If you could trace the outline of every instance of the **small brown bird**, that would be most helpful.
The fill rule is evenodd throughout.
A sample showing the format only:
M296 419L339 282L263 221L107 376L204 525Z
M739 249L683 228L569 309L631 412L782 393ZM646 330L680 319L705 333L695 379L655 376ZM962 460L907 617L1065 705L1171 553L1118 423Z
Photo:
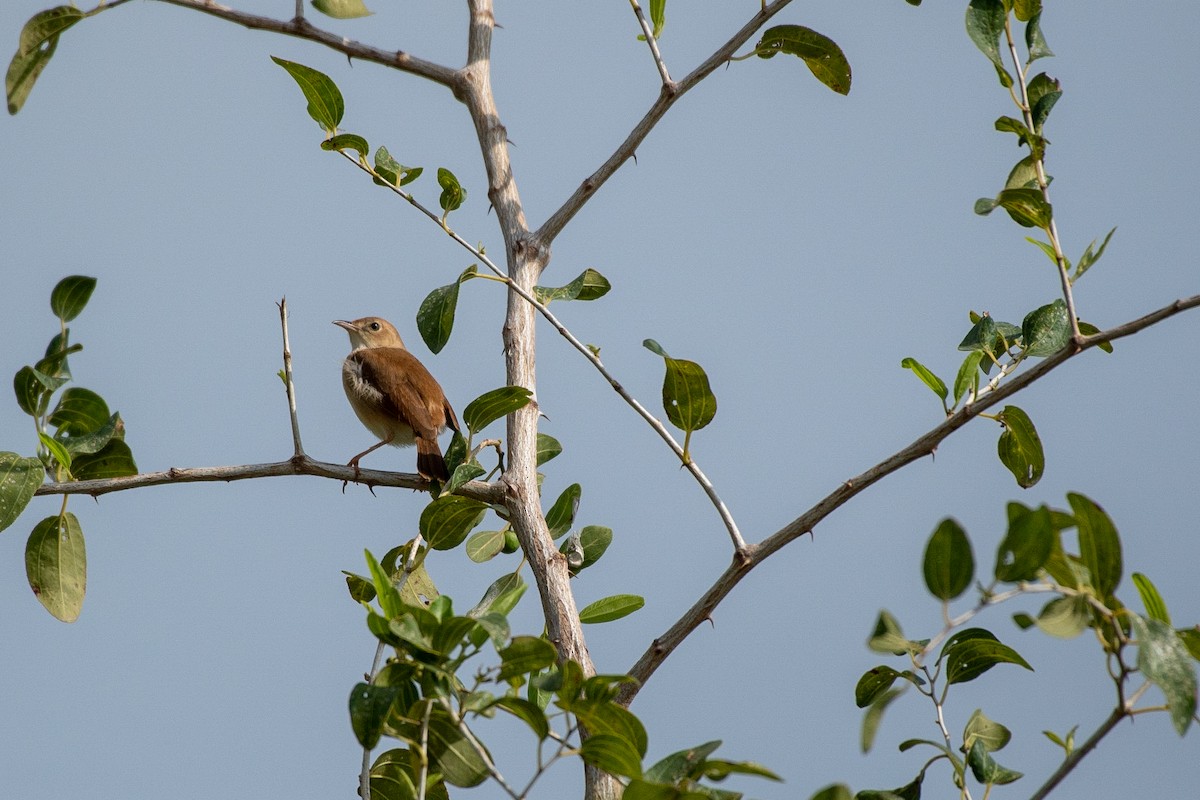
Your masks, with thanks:
M347 462L357 470L360 459L384 445L402 446L417 445L417 472L426 478L447 481L450 476L437 440L438 434L447 427L459 431L458 420L440 385L415 356L408 351L395 327L381 317L366 317L352 321L338 320L332 323L347 330L353 350L343 361L342 376L345 393L357 417L380 441Z

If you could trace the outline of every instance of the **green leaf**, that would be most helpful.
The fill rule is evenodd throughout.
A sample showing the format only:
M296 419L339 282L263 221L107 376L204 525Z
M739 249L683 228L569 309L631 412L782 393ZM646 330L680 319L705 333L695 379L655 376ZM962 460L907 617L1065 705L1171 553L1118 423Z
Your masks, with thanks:
M1035 227L1044 229L1048 227L1053 216L1052 207L1045 199L1039 188L1013 188L1002 190L996 198L996 203L1007 211L1013 220L1024 227Z
M685 780L693 780L699 777L709 756L719 748L722 743L719 739L672 753L661 759L644 772L646 780L664 784L675 784Z
M878 698L888 691L897 679L902 678L918 686L921 680L910 671L900 672L885 665L880 665L869 670L862 675L856 685L855 694L856 705L860 708L864 708L876 702Z
M380 146L376 152L373 182L378 185L382 186L401 187L417 179L424 170L420 167L407 167L401 164L393 158L385 146Z
M582 528L579 533L579 537L583 552L583 561L575 571L577 573L591 566L601 558L611 543L613 534L611 529L603 526L590 525Z
M833 40L807 27L796 25L781 25L766 29L755 47L755 54L764 59L768 59L779 53L794 55L804 60L813 75L822 83L839 94L847 95L850 90L852 79L850 66L842 50Z
M850 788L843 784L831 784L813 794L810 800L853 800ZM908 0L911 5L919 5L920 0Z
M321 149L328 151L338 151L353 150L358 153L360 162L364 163L369 150L369 145L365 138L355 134L338 134L322 142Z
M109 408L103 398L94 392L80 387L72 387L63 392L55 409L48 418L49 423L59 429L59 435L75 436L91 433L106 425L111 419Z
M471 535L466 542L466 553L471 560L477 563L482 563L491 559L501 552L505 542L505 531L480 531Z
M1060 82L1043 72L1031 79L1027 86L1031 115L1034 125L1034 133L1040 134L1052 108L1062 96L1061 86Z
M1064 597L1054 598L1044 606L1035 621L1038 628L1049 635L1065 639L1075 638L1086 630L1093 622L1092 611L1085 598L1078 596Z
M479 603L466 614L471 617L478 618L489 613L509 614L517 604L528 587L518 573L512 573L501 577L492 583L485 592Z
M17 50L11 61L6 74L6 88L7 104L10 115L15 115L23 106L41 72L55 52L60 34L88 15L73 6L58 6L38 13L29 19L21 31Z
M1032 671L1032 667L1012 648L993 639L979 637L949 641L942 654L946 661L948 684L969 682L999 663L1014 663Z
M70 276L61 280L51 292L51 309L60 320L65 323L73 320L82 312L93 292L97 282L96 278L84 276Z
M359 682L352 690L349 700L349 710L352 728L360 745L366 749L373 749L380 740L385 722L391 710L392 703L398 693L398 688L378 686Z
M546 715L540 707L529 701L515 697L503 697L497 699L494 705L505 710L525 723L532 730L539 740L544 740L549 736L550 728Z
M993 198L978 198L975 202L973 208L974 213L981 216L987 216L998 207L998 202Z
M933 595L942 601L949 601L959 596L969 587L974 576L975 565L969 540L964 530L955 520L947 518L940 523L931 536L924 554L923 569L926 586Z
M465 484L485 474L484 468L477 461L473 460L466 463L460 463L454 468L450 479L447 483L444 491L449 492L454 492Z
M440 207L444 210L443 221L446 214L459 208L466 199L467 193L453 173L446 168L438 168L437 179L442 191L439 200Z
M454 786L466 788L477 786L489 776L487 762L476 747L444 709L435 707L429 717L428 734L428 747L432 768L441 772L446 782Z
M901 655L908 653L918 653L924 648L922 643L909 640L903 636L899 624L893 616L885 610L881 610L874 628L867 644L872 651L886 654Z
M72 455L61 442L40 431L38 437L41 444L46 450L54 461L69 473L72 465ZM64 477L57 469L51 479L56 481L71 480L71 477Z
M299 86L308 102L307 110L310 116L331 136L335 134L344 114L344 101L339 89L328 76L312 68L293 62L271 56L272 60L287 71Z
M986 785L1011 783L1023 777L1022 773L1003 767L994 760L984 745L983 741L977 739L968 751L967 762L976 780Z
M18 518L35 494L37 489L45 481L45 468L38 458L27 458L12 452L0 452L0 531L6 529Z
M650 17L652 24L652 34L655 39L659 38L665 26L665 8L666 0L650 0Z
M1195 660L1200 661L1200 625L1192 628L1178 629L1176 632L1184 646Z
M473 528L481 522L488 508L485 504L468 498L456 495L443 495L429 504L423 509L419 522L419 531L433 550L450 550L462 543Z
M405 605L390 575L376 559L369 550L364 550L365 556L368 565L376 595L379 599L379 604L384 616L388 619L396 618L403 613Z
M1025 38L1029 56L1029 62L1045 57L1053 57L1054 53L1049 47L1042 32L1040 24L1040 12L1031 17L1026 27Z
M1123 569L1120 539L1114 524L1100 506L1081 494L1069 493L1067 496L1075 516L1079 538L1081 560L1091 576L1091 584L1101 599L1106 599L1113 593L1120 581Z
M1014 14L1017 20L1026 22L1036 15L1041 13L1042 4L1040 0L1012 0L1012 6Z
M139 473L129 446L121 439L113 438L105 446L95 453L82 452L72 458L71 470L77 480L92 480L131 476Z
M1058 352L1070 342L1072 334L1067 308L1063 299L1058 299L1029 313L1024 319L1022 325L1022 333L1027 355L1037 357L1046 357Z
M1077 280L1094 264L1101 258L1116 229L1116 226L1108 232L1098 250L1093 251L1096 242L1094 240L1089 244L1080 258L1075 271L1072 277L1072 283Z
M1011 732L1003 725L988 718L980 709L976 709L969 719L964 729L963 744L968 750L979 741L987 752L996 752L1004 748L1011 739Z
M710 759L703 762L703 773L704 777L714 781L721 781L733 774L755 776L778 782L784 781L781 777L764 766L754 762L743 761L735 762L718 759Z
M580 622L584 624L595 624L613 621L629 615L642 608L645 604L645 599L637 595L622 594L606 597L589 604L579 612Z
M1004 70L1000 49L1000 38L1004 31L1006 12L1002 0L971 0L968 6L965 23L968 35L977 48L987 56L999 72Z
M1045 457L1040 439L1032 422L1024 411L1014 406L1006 406L997 416L1004 428L998 440L998 452L1001 462L1008 468L1021 488L1030 488L1040 480L1045 468Z
M565 705L560 694L559 705L575 714L584 727L594 733L604 733L616 735L632 745L641 758L645 755L648 739L644 726L636 716L626 709L609 700L596 699L587 697L579 698Z
M996 357L1003 352L1003 343L997 329L997 324L989 315L984 314L974 325L958 346L959 351L981 351Z
M538 433L536 444L536 465L540 466L562 453L562 447L558 440L551 436L543 433Z
M980 364L983 358L984 354L980 349L969 353L961 364L955 379L954 390L954 403L956 404L970 392L972 399L978 393L979 383Z
M582 490L580 484L574 483L569 486L562 492L553 505L545 515L546 524L552 537L556 539L569 531L573 523L579 504Z
M507 648L498 651L502 661L498 680L506 681L516 677L533 673L552 666L557 658L557 651L553 644L539 637L527 636L515 636Z
M67 383L66 378L51 377L33 367L24 366L14 376L14 391L19 407L30 416L39 417L44 414L51 395L59 388Z
M478 433L490 423L526 406L532 398L532 392L524 387L514 386L506 386L488 392L480 396L467 405L463 412L463 420L472 434Z
M84 347L80 344L68 345L69 329L66 329L53 337L46 350L45 356L37 362L34 368L43 374L55 378L69 379L71 375L68 363L69 355L81 351Z
M1056 534L1049 509L1044 505L1035 510L1029 510L1018 504L1011 504L1008 531L999 546L996 558L995 577L1000 581L1012 583L1035 580L1053 551L1056 540ZM1021 511L1013 512L1014 506Z
M64 622L73 622L79 617L86 588L86 556L84 539L80 525L73 514L67 512L59 516L46 517L35 526L27 542L25 556L28 583L39 601L55 617Z
M655 340L646 339L642 345L664 358L666 369L663 387L663 404L668 418L673 425L687 433L702 429L712 421L717 409L717 401L711 390L705 370L694 362L670 358Z
M325 15L338 19L346 19L359 18L371 15L373 12L367 9L362 0L311 0L312 7Z
M901 689L889 689L874 700L867 709L864 715L860 733L860 750L865 754L871 750L885 711L892 702L903 693Z
M590 736L580 747L580 755L585 762L608 773L630 778L640 777L642 773L640 757L632 745L624 739L612 734L598 733Z
M1005 184L1005 189L1018 188L1037 188L1037 175L1034 157L1030 155L1020 160L1011 170ZM1051 249L1051 260L1054 261L1053 253ZM994 207L994 203L988 210L990 212Z
M948 396L948 391L946 386L942 380L914 358L908 357L902 359L901 366L903 368L912 370L921 380L921 381L944 401Z
M370 580L362 576L343 570L349 594L354 601L358 603L370 603L376 596L376 592L373 585Z
M1099 328L1082 320L1078 320L1078 326L1081 334L1085 336L1092 336L1101 332ZM1110 340L1106 342L1102 342L1096 345L1100 349L1107 353L1113 353L1113 346Z
M545 305L554 300L574 300L589 301L597 299L608 293L611 288L610 282L600 273L594 269L588 268L570 283L565 286L556 288L534 286L534 297Z
M417 313L416 319L419 332L424 342L434 354L441 352L450 337L454 322L460 285L465 281L477 275L477 267L473 265L462 272L454 283L434 289L423 301Z
M1165 602L1152 582L1143 573L1135 572L1130 576L1140 596L1149 618L1160 621L1169 626L1171 621Z

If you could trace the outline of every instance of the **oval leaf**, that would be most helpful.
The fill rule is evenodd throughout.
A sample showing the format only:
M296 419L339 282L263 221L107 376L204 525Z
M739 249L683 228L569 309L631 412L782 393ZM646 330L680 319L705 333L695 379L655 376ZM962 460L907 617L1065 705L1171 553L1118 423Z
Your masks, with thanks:
M21 32L17 49L6 73L6 94L9 114L17 114L27 99L37 78L55 52L60 34L88 15L73 6L59 6L38 13L28 20Z
M579 504L582 490L580 484L576 483L567 487L560 495L551 508L545 515L546 523L552 537L556 539L568 531L573 523Z
M33 497L37 489L45 481L45 468L38 458L27 458L12 452L0 452L0 532L10 526L20 515Z
M623 739L613 734L600 733L591 735L580 747L580 755L585 762L608 773L630 778L639 778L642 773L640 757L632 745Z
M1101 507L1083 495L1069 492L1068 498L1075 517L1079 539L1081 560L1090 573L1092 585L1102 600L1108 598L1120 583L1123 567L1121 545L1117 531L1111 520Z
M580 622L584 624L595 624L617 620L635 612L644 606L645 600L640 596L624 594L625 595L613 595L591 603L579 612Z
M381 738L384 723L391 709L392 703L398 692L397 688L358 683L352 690L349 700L349 711L353 730L360 745L368 750L374 748Z
M271 56L272 60L287 71L301 89L308 103L307 112L331 136L335 134L344 114L344 102L341 92L333 81L323 73L304 65Z
M530 402L533 394L529 389L517 386L506 386L487 392L469 403L463 412L463 419L469 430L474 434L480 431L492 422L522 408Z
M1012 504L1021 510L1010 515L1007 532L999 547L996 560L995 576L998 580L1007 582L1034 581L1053 552L1057 537L1049 509L1043 506L1035 510L1029 510L1018 504Z
M103 398L94 392L80 387L72 387L63 392L55 409L48 419L49 423L59 429L59 434L71 436L93 433L106 425L111 420L109 409Z
M77 480L86 480L105 479L135 475L138 471L129 446L121 439L113 438L105 446L95 453L80 453L71 460L71 471Z
M833 40L811 29L797 25L780 25L767 29L755 47L755 54L764 59L768 59L779 53L794 55L803 59L810 70L819 81L837 93L845 95L850 91L852 79L850 66L842 50Z
M1023 488L1030 488L1040 480L1045 468L1044 453L1036 429L1027 414L1016 406L1006 406L997 417L1004 427L998 442L998 454L1001 461L1014 476L1019 486Z
M84 276L70 276L61 280L52 291L51 298L51 307L56 316L65 323L74 319L82 312L94 290L97 282L96 278Z
M505 531L481 531L471 535L466 544L466 553L471 560L477 563L482 563L491 559L501 552L505 542Z
M944 401L948 396L948 391L946 386L942 380L914 358L907 357L902 360L901 367L912 370L922 381L928 387Z
M426 506L419 519L419 531L433 550L448 550L456 547L464 541L471 530L481 522L489 506L474 500L456 495L443 495Z
M1061 298L1030 313L1023 319L1022 332L1027 356L1044 357L1052 355L1060 350L1070 342L1072 334L1066 304Z
M1013 649L993 639L979 637L959 640L947 645L942 655L946 658L947 679L950 684L969 682L999 663L1014 663L1032 671L1032 667Z
M363 161L369 151L369 144L364 138L358 135L349 133L336 135L321 143L321 149L329 151L336 151L355 150L359 155L359 160Z
M970 584L974 576L975 565L969 540L965 532L954 519L946 519L941 522L930 538L924 556L923 569L926 585L934 596L944 601L954 599L963 593Z
M552 643L539 637L529 636L517 636L512 639L511 645L497 652L502 660L499 679L505 681L518 676L530 674L552 666L557 658L557 651Z
M538 433L536 444L536 465L540 466L562 453L562 447L558 440L553 437L543 433Z
M446 214L458 209L466 199L467 193L453 173L446 168L439 168L437 175L438 184L443 188L439 199L440 206Z
M74 622L79 616L86 589L86 552L81 528L75 516L68 512L60 516L47 517L37 524L28 539L25 553L27 576L30 586L38 600L56 618L65 622Z
M1165 602L1152 582L1144 574L1136 572L1130 576L1138 591L1149 618L1157 620L1169 625L1171 621ZM4 480L0 477L0 483Z
M312 7L325 15L338 19L346 19L359 18L371 15L372 13L361 0L311 0Z
M417 312L416 321L422 339L432 352L436 354L442 350L448 341L453 327L460 284L458 281L449 285L436 288L424 299Z

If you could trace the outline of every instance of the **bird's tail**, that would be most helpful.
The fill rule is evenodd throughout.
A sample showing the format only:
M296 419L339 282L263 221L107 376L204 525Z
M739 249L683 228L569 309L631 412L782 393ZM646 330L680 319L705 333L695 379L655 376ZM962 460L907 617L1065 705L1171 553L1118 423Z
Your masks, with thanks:
M449 480L450 475L437 441L433 439L417 438L415 443L417 450L417 469L419 474L427 478L444 482Z

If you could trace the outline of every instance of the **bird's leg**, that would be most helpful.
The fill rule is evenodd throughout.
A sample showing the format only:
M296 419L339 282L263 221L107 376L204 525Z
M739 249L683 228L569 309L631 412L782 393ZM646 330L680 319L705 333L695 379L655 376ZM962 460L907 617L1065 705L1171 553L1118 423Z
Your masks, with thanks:
M355 456L347 462L347 466L353 467L355 472L355 482L357 483L361 473L359 462L365 456L385 445L390 444L393 440L395 434L389 434L389 436L362 452ZM343 481L343 493L348 482L349 481Z

